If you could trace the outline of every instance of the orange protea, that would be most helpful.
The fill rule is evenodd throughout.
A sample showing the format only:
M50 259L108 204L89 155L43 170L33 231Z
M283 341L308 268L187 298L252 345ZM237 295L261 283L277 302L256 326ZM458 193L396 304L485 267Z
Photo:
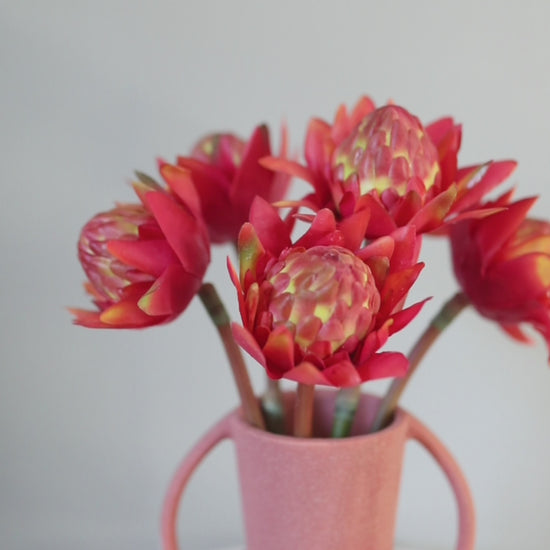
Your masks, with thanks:
M409 323L421 308L421 302L403 310L403 301L423 266L416 262L418 250L417 237L412 227L404 227L359 249L368 219L368 211L364 210L350 223L338 226L332 211L321 209L313 219L309 230L293 244L287 226L279 217L275 209L260 199L256 199L251 210L250 221L243 226L239 236L240 276L229 265L233 281L237 289L243 326L233 325L234 337L241 346L265 367L270 377L276 379L282 377L310 385L320 384L344 387L357 385L364 381L377 378L403 375L407 367L407 359L399 352L378 352L389 337Z
M366 233L367 238L375 238L408 224L414 225L419 234L439 229L444 223L487 214L477 208L481 198L503 181L515 167L515 162L507 161L489 163L458 169L457 156L461 139L461 127L450 118L444 118L424 127L417 117L398 105L387 105L376 109L370 99L363 97L350 115L341 107L332 126L315 118L310 124L307 133L305 151L306 167L286 159L268 158L261 162L271 169L302 178L313 186L314 192L301 200L287 205L308 207L316 211L322 208L329 208L340 218L345 218L364 208L370 209L370 221Z
M210 248L207 231L200 214L198 199L191 184L180 187L178 199L174 195L163 190L146 177L140 176L144 180L134 184L143 204L121 204L109 211L97 214L84 226L79 240L78 251L80 261L89 280L85 287L97 307L97 311L71 309L77 324L92 328L139 328L169 322L183 312L200 287L210 259Z
M524 343L530 340L519 327L523 323L529 323L542 334L550 349L550 222L525 217L536 199L524 199L508 205L509 194L493 203L497 206L509 206L506 210L479 220L467 220L453 226L450 233L455 274L465 294L478 311L485 317L497 321L508 334Z
M283 199L289 187L290 178L284 174L277 174L259 165L259 159L271 155L268 127L262 124L256 128L248 141L243 140L232 134L224 133L211 134L201 139L194 147L189 157L178 157L177 166L190 172L199 194L202 213L209 231L211 241L215 243L236 243L240 227L247 220L251 204L257 194L271 203ZM282 131L281 157L286 159L286 132ZM162 175L170 185L174 170L165 170Z

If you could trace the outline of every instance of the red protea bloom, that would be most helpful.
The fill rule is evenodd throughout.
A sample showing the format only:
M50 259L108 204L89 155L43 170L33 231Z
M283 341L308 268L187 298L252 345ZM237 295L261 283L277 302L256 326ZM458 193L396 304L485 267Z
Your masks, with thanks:
M193 195L192 185L183 186L177 202L173 195L159 189L153 183L141 182L135 185L143 204L121 204L107 212L97 214L84 227L80 237L78 249L79 258L89 280L85 287L99 311L71 309L77 324L92 328L139 328L169 322L183 312L200 287L205 272L210 260L210 251L207 231L200 215L197 197Z
M523 342L530 341L518 325L529 323L541 333L550 348L550 222L526 218L527 213L536 199L524 199L509 205L508 209L482 219L463 221L453 226L450 233L455 274L464 292L474 306L483 316L496 321L513 337ZM496 207L507 205L508 195L495 202Z
M414 318L422 304L418 303L405 310L401 305L423 266L415 261L418 251L416 234L412 228L405 227L358 250L369 217L366 210L354 218L354 222L337 226L333 213L326 209L317 212L309 230L293 245L286 225L271 206L258 198L251 209L250 222L244 225L239 236L240 277L229 267L238 293L243 326L233 325L235 339L244 349L264 366L271 378L278 379L282 377L311 385L355 386L366 380L405 374L408 362L400 352L378 352L391 334L400 330Z
M236 243L240 227L247 220L251 204L256 194L270 202L281 200L287 192L290 180L288 176L265 169L259 163L260 158L271 155L268 129L264 124L256 128L247 142L231 134L215 134L207 136L196 144L190 157L178 157L177 165L190 171L198 191L202 210L209 232L211 241L215 243ZM286 135L283 131L281 154L282 158L286 158ZM163 174L166 180L170 185L170 174Z
M369 98L363 98L349 117L341 107L333 126L316 119L310 123L306 139L306 167L285 159L268 158L261 162L266 166L304 179L313 186L314 192L293 205L308 207L316 211L325 207L333 210L339 218L345 218L364 208L371 210L366 236L372 238L386 234L399 227L409 224L415 225L418 234L436 230L446 221L481 215L477 206L482 197L505 179L516 166L511 160L457 169L457 156L461 139L461 128L450 118L444 118L424 128L417 118L401 107L394 105L388 105L375 109Z

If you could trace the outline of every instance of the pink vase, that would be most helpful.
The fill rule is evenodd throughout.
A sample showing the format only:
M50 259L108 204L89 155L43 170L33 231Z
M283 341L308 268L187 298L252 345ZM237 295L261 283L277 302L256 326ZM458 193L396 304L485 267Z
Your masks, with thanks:
M315 405L314 438L304 439L271 434L252 427L244 422L236 410L221 420L198 442L179 467L167 494L163 510L162 533L164 550L177 550L176 521L179 501L191 474L204 457L217 443L226 438L232 439L236 449L248 550L392 550L401 473L405 444L408 439L415 439L430 452L445 473L455 494L458 507L458 533L457 550L470 550L474 548L475 522L473 503L467 483L458 465L440 441L419 421L400 408L389 427L377 433L365 435L377 409L379 398L363 394L358 410L352 438L329 439L335 402L335 392L317 391ZM289 410L293 396L287 395Z

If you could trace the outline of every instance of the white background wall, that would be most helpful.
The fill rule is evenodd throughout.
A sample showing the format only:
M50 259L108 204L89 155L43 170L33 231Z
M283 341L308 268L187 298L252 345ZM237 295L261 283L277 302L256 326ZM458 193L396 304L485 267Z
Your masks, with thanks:
M275 130L284 116L288 121L294 147L300 149L307 121L313 115L331 118L339 102L353 103L365 92L381 104L391 97L427 122L450 113L465 125L461 164L511 156L521 163L511 182L520 185L519 196L546 193L534 209L539 216L548 216L550 167L550 56L549 11L543 2L487 2L249 1L173 2L0 0L0 329L0 547L7 549L158 549L158 516L165 487L180 457L212 422L238 402L221 348L198 302L172 325L140 332L94 331L72 326L65 305L88 305L74 248L80 228L89 216L133 195L127 183L134 168L154 173L156 156L186 153L197 138L212 130L229 129L246 136L258 122L267 121ZM550 538L550 443L547 429L550 410L550 375L544 343L529 348L513 343L494 326L467 311L436 345L404 398L405 405L434 429L451 448L469 478L477 502L480 550L547 549ZM231 446L225 443L196 475L182 508L181 537L187 548L212 548L241 541L241 525ZM455 533L454 504L443 478L426 455L411 444L407 457L398 532L399 541L428 548L450 548ZM429 241L422 256L429 264L412 297L435 296L412 326L393 345L404 352L455 287L444 243ZM227 250L218 250L207 278L217 282L233 314L236 310L224 263ZM259 366L249 362L258 390L264 381ZM370 385L370 390L382 392L384 382Z

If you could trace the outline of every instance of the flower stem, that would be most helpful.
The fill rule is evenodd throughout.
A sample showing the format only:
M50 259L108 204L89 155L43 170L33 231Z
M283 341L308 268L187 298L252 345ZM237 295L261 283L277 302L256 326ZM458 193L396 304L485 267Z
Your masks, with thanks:
M281 434L285 434L285 416L282 398L282 394L278 380L273 380L268 377L266 389L262 397L261 404L262 410L267 426L267 430L273 433Z
M209 283L204 283L201 287L198 294L209 315L217 329L225 349L230 365L240 398L244 416L249 423L261 429L265 429L265 423L263 419L259 404L254 394L250 380L242 354L239 348L235 342L232 335L229 316L214 286Z
M356 387L342 388L337 394L332 433L332 437L337 438L347 437L351 434L351 429L360 398L360 386L354 386Z
M314 386L305 384L299 383L297 389L295 405L294 424L294 435L297 437L311 437L313 429L313 413L314 391Z
M470 302L463 292L457 292L454 296L445 303L430 323L413 347L409 355L409 367L405 376L401 378L397 378L393 380L388 391L384 397L381 404L371 430L373 432L380 430L387 426L391 421L399 400L405 388L424 356L436 340L445 329Z

